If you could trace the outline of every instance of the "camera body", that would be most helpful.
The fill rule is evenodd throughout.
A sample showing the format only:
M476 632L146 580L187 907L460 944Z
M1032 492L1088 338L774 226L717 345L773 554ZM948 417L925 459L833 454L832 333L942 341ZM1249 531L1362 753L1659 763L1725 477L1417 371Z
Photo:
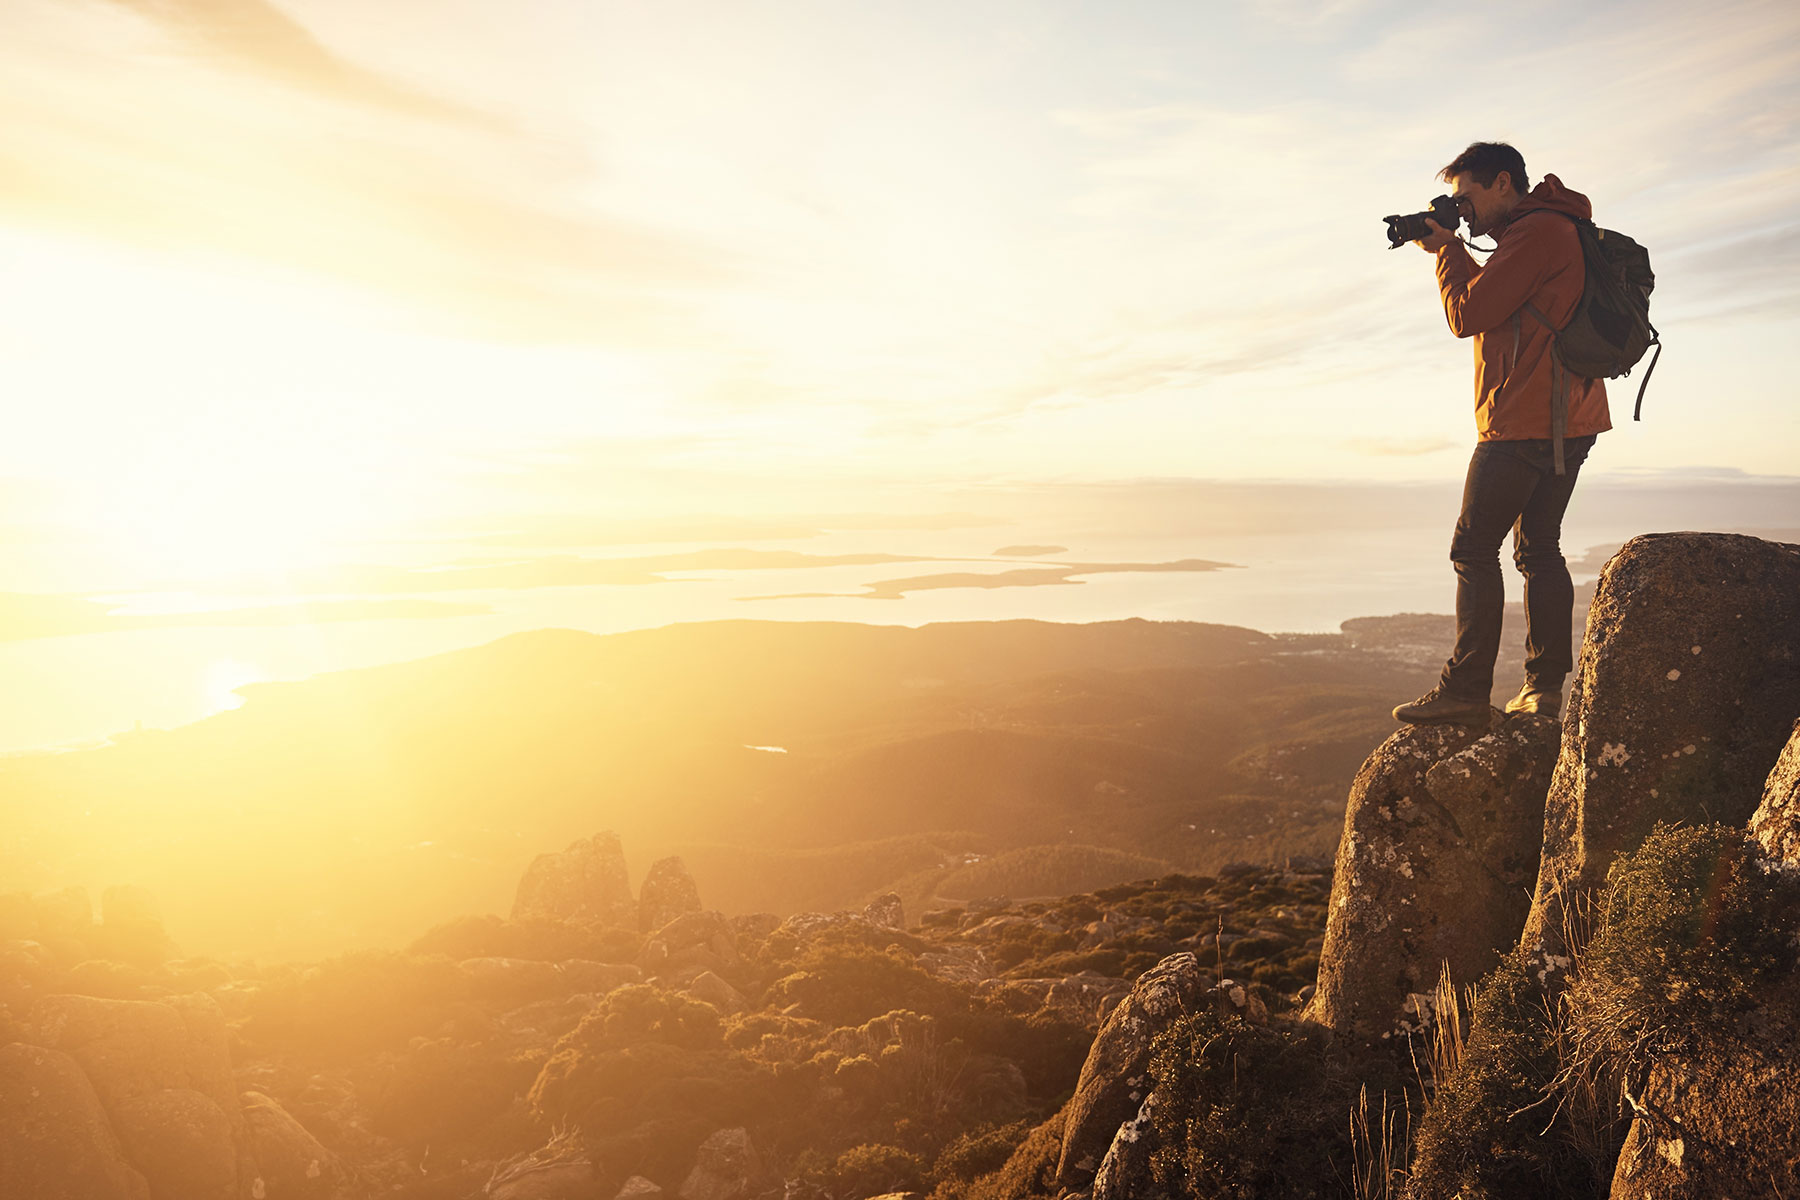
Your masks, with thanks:
M1445 194L1432 199L1429 209L1417 213L1384 217L1391 249L1428 237L1431 232L1426 222L1429 218L1445 229L1455 231L1462 220L1456 200Z

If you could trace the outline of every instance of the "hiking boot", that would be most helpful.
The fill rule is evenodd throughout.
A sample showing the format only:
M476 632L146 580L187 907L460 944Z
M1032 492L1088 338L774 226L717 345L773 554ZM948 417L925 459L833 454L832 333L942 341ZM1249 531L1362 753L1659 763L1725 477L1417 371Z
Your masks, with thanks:
M1445 724L1486 725L1490 719L1491 708L1486 700L1463 700L1443 694L1440 688L1434 688L1416 701L1393 708L1393 717L1400 722L1411 724Z
M1505 705L1505 713L1530 713L1560 719L1562 696L1560 689L1544 689L1528 683Z

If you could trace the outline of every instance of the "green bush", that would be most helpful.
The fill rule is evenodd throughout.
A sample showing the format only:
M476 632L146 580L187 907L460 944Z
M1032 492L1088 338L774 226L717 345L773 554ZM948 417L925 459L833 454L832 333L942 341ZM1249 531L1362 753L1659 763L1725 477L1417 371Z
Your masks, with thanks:
M931 1195L931 1200L1030 1200L1055 1194L1055 1174L1060 1155L1064 1113L1060 1112L1030 1131L999 1170L982 1176L966 1187L950 1181L940 1182Z
M918 1191L924 1186L925 1164L916 1156L896 1147L885 1145L861 1145L842 1152L820 1182L829 1193L844 1200L858 1200L891 1192Z
M1598 908L1598 920L1568 997L1578 1050L1583 1059L1607 1064L1629 1081L1638 1079L1654 1057L1691 1048L1695 1040L1709 1033L1733 1036L1738 1016L1751 1005L1759 987L1793 969L1792 935L1796 929L1797 889L1785 876L1760 869L1755 847L1743 830L1717 825L1677 829L1659 824L1639 849L1615 862Z
M1449 1200L1464 1194L1555 1198L1604 1197L1610 1185L1611 1164L1584 1156L1554 1093L1563 1065L1561 1024L1532 970L1542 964L1517 950L1481 982L1460 1064L1439 1086L1414 1142L1410 1200Z
M932 1015L966 1010L966 994L953 985L939 980L914 964L906 954L898 949L883 951L864 946L824 943L809 947L796 961L796 970L773 983L767 1000L774 1006L797 1005L801 1015L835 1025L854 1025L899 1008Z
M1029 1125L1024 1120L1005 1125L983 1125L957 1136L940 1150L932 1169L932 1178L939 1187L968 1182L1001 1169L1029 1133Z
M714 1007L679 993L667 992L646 984L632 984L609 992L564 1040L565 1044L617 1047L647 1041L698 1050L715 1048L723 1044L722 1020Z
M1355 1098L1350 1076L1333 1070L1321 1040L1314 1031L1259 1026L1206 1009L1183 1017L1156 1037L1150 1071L1162 1102L1152 1112L1159 1144L1150 1164L1156 1181L1174 1195L1198 1195L1243 1200L1313 1200L1323 1180L1349 1177L1351 1166L1347 1118Z

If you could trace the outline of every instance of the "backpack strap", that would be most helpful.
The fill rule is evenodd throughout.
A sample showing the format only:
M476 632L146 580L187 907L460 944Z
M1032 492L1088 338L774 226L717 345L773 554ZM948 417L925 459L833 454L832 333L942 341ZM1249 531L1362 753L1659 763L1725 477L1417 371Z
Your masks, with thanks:
M1550 354L1552 377L1551 402L1551 433L1555 474L1560 477L1565 474L1564 439L1566 432L1569 391L1569 372L1553 348ZM1521 312L1528 312L1552 333L1552 341L1560 331L1535 305L1528 302L1522 307ZM1515 314L1515 350L1522 319L1519 314Z
M1552 354L1552 375L1551 418L1554 470L1557 476L1565 475L1564 439L1566 430L1568 407L1569 370Z
M1634 409L1634 421L1641 421L1641 409L1643 397L1650 377L1659 358L1661 349L1660 338L1652 325L1649 329L1653 339L1650 344L1656 347L1655 352L1642 380Z

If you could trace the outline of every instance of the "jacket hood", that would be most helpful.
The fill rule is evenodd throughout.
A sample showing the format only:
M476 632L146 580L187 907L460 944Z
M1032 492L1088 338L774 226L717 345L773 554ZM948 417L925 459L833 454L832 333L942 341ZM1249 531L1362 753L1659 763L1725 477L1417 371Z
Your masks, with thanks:
M1512 220L1533 211L1551 211L1586 220L1592 218L1592 207L1588 197L1564 186L1555 174L1546 174L1537 186L1521 201L1512 214Z

